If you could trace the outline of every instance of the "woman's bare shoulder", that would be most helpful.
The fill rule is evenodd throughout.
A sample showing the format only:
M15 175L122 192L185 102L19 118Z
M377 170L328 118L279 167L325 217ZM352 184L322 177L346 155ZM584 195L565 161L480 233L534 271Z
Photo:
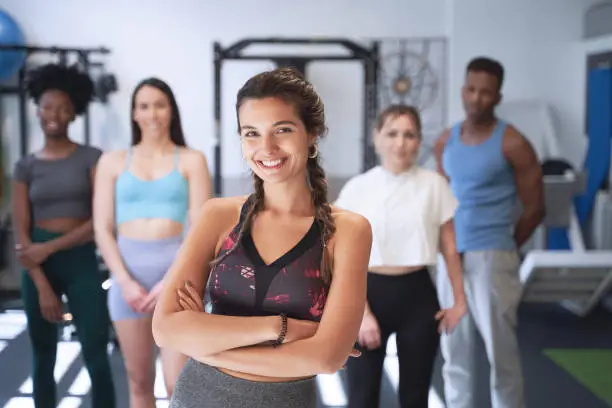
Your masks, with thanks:
M202 206L196 222L204 228L211 228L218 231L226 231L230 226L234 226L239 221L242 206L248 197L237 196L235 197L216 197L206 200Z
M349 236L347 237L354 236L357 240L362 238L371 240L371 236L372 234L370 222L363 216L355 212L351 211L332 205L331 204L332 211L332 215L334 219L336 227L336 233L338 237Z
M119 149L121 150L112 150L103 152L101 158L104 158L109 161L113 162L122 161L126 159L128 151L124 149Z
M98 171L104 172L115 176L119 174L124 170L126 166L126 162L128 153L127 150L113 150L104 152L100 157L97 163Z
M236 196L234 197L213 197L204 202L202 206L202 216L211 217L230 217L239 215L242 207L247 198L247 197Z
M187 167L193 169L200 172L202 168L208 169L208 165L207 160L205 154L201 151L194 149L183 147L179 148L179 161Z

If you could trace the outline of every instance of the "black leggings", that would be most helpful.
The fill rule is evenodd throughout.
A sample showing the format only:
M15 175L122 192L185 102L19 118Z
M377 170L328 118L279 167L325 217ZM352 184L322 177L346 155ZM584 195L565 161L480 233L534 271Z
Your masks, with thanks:
M404 275L392 276L369 273L367 296L370 307L379 324L381 332L381 347L374 350L361 349L362 355L357 358L350 358L346 365L349 389L349 408L375 408L379 406L381 380L384 360L386 355L386 345L390 334L396 333L397 347L399 363L399 398L401 408L423 408L428 406L428 398L434 364L439 344L439 337L435 315L439 309L437 294L428 270L424 269Z

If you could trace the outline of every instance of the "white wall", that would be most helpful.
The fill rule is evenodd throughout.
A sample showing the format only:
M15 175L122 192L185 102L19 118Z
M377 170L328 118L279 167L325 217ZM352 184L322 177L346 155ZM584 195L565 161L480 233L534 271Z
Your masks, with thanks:
M167 80L174 89L180 105L189 145L207 152L212 170L213 122L212 42L219 41L226 46L245 37L268 36L375 38L390 37L429 37L447 36L449 40L448 121L453 122L462 117L460 93L466 63L473 57L482 54L497 58L505 65L507 74L504 90L505 100L534 99L550 102L558 114L564 151L573 163L581 164L585 141L583 130L585 59L585 47L580 39L583 11L596 0L455 0L382 0L376 3L368 0L336 0L332 2L288 2L227 0L220 2L193 0L170 1L149 0L145 7L141 2L117 0L99 1L63 0L59 2L40 0L0 0L0 7L12 14L22 26L30 43L44 45L85 46L107 46L114 52L106 58L108 70L117 74L121 91L111 97L111 104L106 107L95 106L92 110L93 143L106 149L125 148L129 139L129 98L134 85L145 76L154 75ZM361 157L361 70L356 63L315 63L308 73L324 98L328 112L330 133L323 146L326 169L331 176L347 177L359 172ZM223 177L241 177L245 170L235 132L234 100L236 90L245 79L270 64L243 61L227 63L223 73ZM18 126L15 104L8 104L3 129L5 135L17 138ZM35 121L30 128L34 139L33 148L40 146L41 140ZM76 126L75 137L80 137L81 126ZM18 154L14 142L13 159Z
M581 167L586 144L584 132L585 72L586 61L581 38L583 14L596 0L516 0L510 1L492 0L462 0L449 3L451 8L448 34L451 39L450 72L450 92L456 92L457 97L449 99L449 113L451 121L462 118L462 111L459 90L463 82L465 67L472 57L482 54L499 59L506 69L506 78L503 91L505 101L536 99L551 103L558 120L559 135L562 151L573 164Z

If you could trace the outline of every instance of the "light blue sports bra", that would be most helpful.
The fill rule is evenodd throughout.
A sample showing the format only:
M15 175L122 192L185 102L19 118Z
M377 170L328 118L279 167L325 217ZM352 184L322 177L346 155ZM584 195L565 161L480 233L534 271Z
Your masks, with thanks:
M188 182L178 169L179 148L177 147L175 152L174 167L170 173L160 178L152 180L143 180L130 173L129 168L131 163L132 151L129 150L125 169L116 180L115 189L115 199L116 225L136 219L151 218L159 218L168 219L182 223L186 221L188 210L188 203L189 193Z

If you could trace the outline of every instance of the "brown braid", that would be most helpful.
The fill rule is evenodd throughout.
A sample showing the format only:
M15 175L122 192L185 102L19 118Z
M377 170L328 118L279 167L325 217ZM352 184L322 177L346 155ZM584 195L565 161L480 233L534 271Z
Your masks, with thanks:
M321 235L323 250L321 265L320 269L322 278L327 284L331 283L333 263L332 262L327 245L336 230L336 228L331 209L327 196L328 190L327 182L324 171L319 162L318 154L315 158L309 157L307 165L309 181L311 186L313 203L315 207L315 219L319 222L321 229Z
M245 233L247 231L251 228L254 217L263 209L264 197L263 180L253 173L253 183L255 192L248 197L245 203L246 207L246 215L240 227L237 238L231 248L223 254L220 255L209 264L212 268L217 265L230 254L234 252Z

